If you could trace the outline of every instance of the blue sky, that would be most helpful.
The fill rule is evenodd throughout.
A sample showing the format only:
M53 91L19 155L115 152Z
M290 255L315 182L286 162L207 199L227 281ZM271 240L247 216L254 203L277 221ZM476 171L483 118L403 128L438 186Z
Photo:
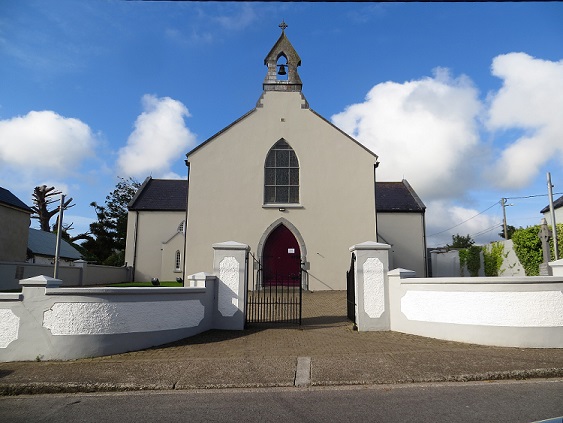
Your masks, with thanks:
M479 243L497 239L502 217L499 198L547 194L546 173L551 172L555 193L563 191L563 3L298 3L71 1L0 0L0 183L30 205L34 185L49 184L63 190L76 204L66 215L65 222L74 222L75 233L85 231L95 215L89 203L102 203L117 181L117 177L185 177L185 153L253 108L260 95L266 70L262 61L280 34L279 24L283 18L289 26L286 33L303 61L299 71L309 106L379 154L378 180L408 180L427 205L428 246L444 244L456 233L474 235ZM548 204L547 196L508 200L508 223L518 227L536 224L540 219L539 210Z

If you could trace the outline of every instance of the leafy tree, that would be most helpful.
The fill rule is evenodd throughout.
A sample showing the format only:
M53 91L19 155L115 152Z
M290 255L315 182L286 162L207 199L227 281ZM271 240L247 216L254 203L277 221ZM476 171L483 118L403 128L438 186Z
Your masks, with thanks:
M515 227L511 225L507 225L507 239L512 239L512 236L516 230L516 228ZM498 235L502 238L504 239L504 230L502 230Z
M450 248L469 248L474 245L475 241L473 240L469 234L467 236L463 236L458 234L454 235L452 235L452 244L447 246Z
M124 254L126 238L127 224L128 204L134 196L141 184L133 178L125 179L121 177L115 188L106 198L105 205L100 205L95 202L90 203L95 210L98 220L90 224L90 232L93 237L82 244L82 246L86 252L85 259L103 264L120 266L124 264Z

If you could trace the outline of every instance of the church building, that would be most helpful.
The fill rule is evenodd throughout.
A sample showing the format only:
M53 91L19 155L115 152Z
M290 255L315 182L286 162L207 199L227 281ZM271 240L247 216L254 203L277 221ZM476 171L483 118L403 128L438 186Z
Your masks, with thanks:
M426 208L407 182L376 183L377 155L311 109L302 91L302 83L298 71L301 59L285 34L286 25L281 23L282 33L264 60L267 70L262 93L255 108L187 153L188 181L176 181L175 194L167 192L173 183L148 178L130 204L126 257L127 264L134 266L136 281L156 277L169 279L182 268L183 276L212 269L214 243L233 241L249 245L253 260L260 265L266 283L277 283L304 269L299 283L308 290L346 290L345 274L350 264L350 246L366 241L388 242L392 248L392 266L413 269L420 276L426 276L424 213ZM166 248L166 243L177 238L179 232L186 244ZM139 259L151 249L154 259L150 269L142 267L152 261ZM390 221L383 241L378 227ZM375 203L382 204L385 213L378 216ZM163 269L165 249L170 268ZM173 207L165 197L178 197ZM181 199L178 194L187 192L187 202Z

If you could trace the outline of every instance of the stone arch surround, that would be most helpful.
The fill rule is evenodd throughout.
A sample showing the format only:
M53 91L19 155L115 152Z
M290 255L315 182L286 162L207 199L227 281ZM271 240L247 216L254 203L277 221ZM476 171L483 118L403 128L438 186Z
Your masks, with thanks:
M272 232L276 228L281 225L285 226L292 232L296 239L299 245L301 254L301 262L303 263L306 261L307 253L305 242L298 229L289 221L285 218L281 217L268 226L262 235L258 244L257 249L258 257L261 258L263 254L264 245L268 237Z

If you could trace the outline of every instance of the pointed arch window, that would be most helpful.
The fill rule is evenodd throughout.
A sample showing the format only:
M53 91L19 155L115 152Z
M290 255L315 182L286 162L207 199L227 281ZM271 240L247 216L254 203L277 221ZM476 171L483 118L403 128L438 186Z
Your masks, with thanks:
M264 199L264 203L269 204L293 204L299 203L299 163L295 152L285 140L281 139L271 148L266 158L265 166Z
M175 255L175 271L180 271L181 269L181 254L179 250L176 250Z
M180 233L185 233L185 220L184 220L178 225L177 230L177 232Z

